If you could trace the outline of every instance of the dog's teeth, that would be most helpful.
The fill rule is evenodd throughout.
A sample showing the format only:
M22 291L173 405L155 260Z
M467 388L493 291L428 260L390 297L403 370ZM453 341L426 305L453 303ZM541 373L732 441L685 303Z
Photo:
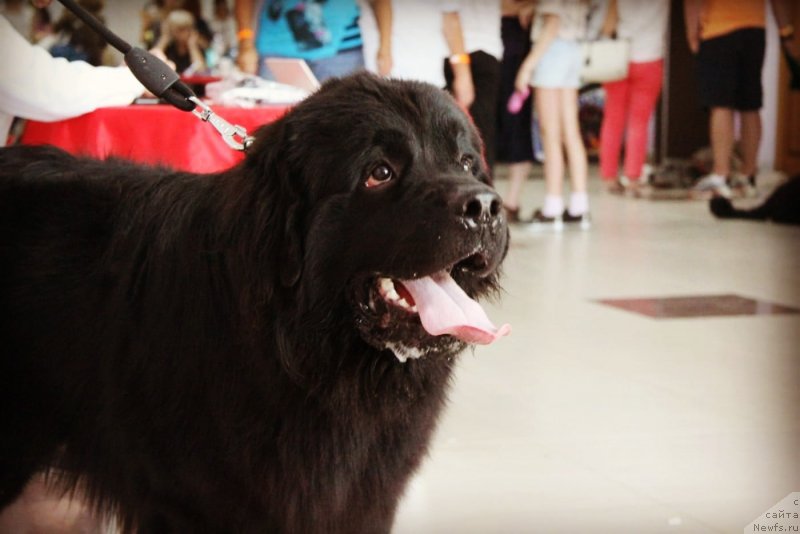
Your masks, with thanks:
M386 298L390 300L395 301L401 300L399 295L394 288L393 286L386 294Z
M410 311L415 312L413 313L418 313L418 309L416 305L410 307Z
M387 293L394 290L394 284L390 278L381 278L379 282L380 286L381 289Z
M410 305L409 304L404 298L400 298L397 302L398 305L404 308L410 309Z

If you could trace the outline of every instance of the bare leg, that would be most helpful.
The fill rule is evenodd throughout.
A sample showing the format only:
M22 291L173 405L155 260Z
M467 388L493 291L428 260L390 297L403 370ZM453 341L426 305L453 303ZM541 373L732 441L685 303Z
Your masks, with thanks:
M546 191L548 195L558 196L562 194L563 184L564 164L561 139L562 140L559 108L560 104L560 90L551 88L537 88L535 102L539 118L545 158L544 169Z
M741 144L743 161L742 172L745 176L752 176L756 174L757 166L757 158L761 138L762 128L760 113L757 111L751 111L741 112Z
M728 176L730 173L730 163L733 149L734 139L734 113L732 109L728 108L715 107L711 109L710 126L710 134L713 157L713 173L723 176Z
M580 131L578 116L578 101L577 88L563 88L559 90L561 120L564 146L566 150L570 174L570 180L571 192L587 192L588 165L586 153Z
M509 186L504 201L506 207L513 210L519 208L519 202L522 188L530 172L532 165L530 162L517 162L508 165L509 173Z

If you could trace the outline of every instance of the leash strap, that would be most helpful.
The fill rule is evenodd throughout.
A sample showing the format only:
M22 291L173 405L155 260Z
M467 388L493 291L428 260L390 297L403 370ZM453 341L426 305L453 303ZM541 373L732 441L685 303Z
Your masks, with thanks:
M97 19L73 0L58 0L62 5L73 13L114 47L124 55L127 66L144 87L157 96L182 111L191 111L200 119L211 124L220 134L227 145L236 150L245 151L252 144L253 139L242 126L232 125L217 115L195 95L191 88L181 81L177 72L154 55L140 48L132 46L111 31ZM198 105L202 111L197 111Z

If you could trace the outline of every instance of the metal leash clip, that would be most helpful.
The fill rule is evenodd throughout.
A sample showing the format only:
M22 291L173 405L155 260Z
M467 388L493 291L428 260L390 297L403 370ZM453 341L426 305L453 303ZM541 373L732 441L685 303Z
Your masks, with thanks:
M187 99L196 104L196 108L192 110L192 113L202 120L211 124L220 134L227 145L232 148L239 151L246 151L253 142L255 138L248 135L244 127L237 125L233 125L214 113L212 109L195 96L192 96Z

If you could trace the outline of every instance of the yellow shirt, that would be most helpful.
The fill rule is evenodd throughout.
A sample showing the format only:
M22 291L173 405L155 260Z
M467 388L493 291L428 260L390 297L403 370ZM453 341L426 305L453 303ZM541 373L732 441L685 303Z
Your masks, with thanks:
M701 16L701 39L705 40L723 35L743 28L765 28L765 0L704 0Z

